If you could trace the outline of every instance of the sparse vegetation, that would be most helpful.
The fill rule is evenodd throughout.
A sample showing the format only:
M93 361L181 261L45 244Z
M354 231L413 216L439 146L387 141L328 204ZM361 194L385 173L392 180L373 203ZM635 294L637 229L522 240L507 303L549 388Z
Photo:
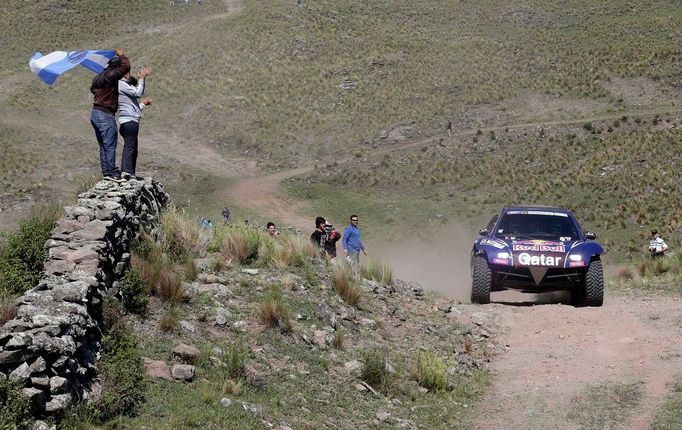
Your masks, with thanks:
M181 310L176 307L172 307L164 312L160 319L159 324L159 329L163 332L168 333L174 331L178 325L178 321L181 315Z
M658 412L655 421L652 426L652 430L679 430L682 419L682 378L674 384L672 391L668 396L665 402Z
M605 383L598 385L594 385L588 388L584 394L574 400L566 416L568 420L575 423L582 428L614 428L624 421L641 400L643 393L642 383Z
M362 276L366 279L377 281L385 285L391 285L393 281L393 271L391 267L388 263L384 263L379 261L370 259L367 263L363 264L361 267Z
M59 213L56 208L47 208L38 211L25 221L20 224L18 231L8 236L6 242L0 249L0 294L20 294L36 285L43 271L43 264L47 256L47 252L44 246L46 241L49 237Z
M4 325L8 321L16 317L17 312L17 308L15 302L16 301L14 297L7 294L0 293L0 326Z
M282 295L278 287L272 285L266 297L260 304L260 318L262 323L268 327L273 328L278 328L284 333L291 331L290 312L288 306L284 303Z
M386 383L388 374L386 367L386 351L377 350L362 351L362 367L360 375L360 378L369 384L374 387L379 387Z
M30 413L30 403L29 399L21 394L21 387L5 378L0 377L0 409L3 413L0 413L0 428L11 430L27 430L32 428L32 417Z
M332 273L332 285L335 290L343 299L347 303L351 305L356 305L361 297L361 291L355 274L352 267L348 264L339 264L334 267Z
M137 269L133 267L126 272L120 282L120 289L123 307L127 312L144 317L146 316L149 299L148 296L148 292L142 277Z
M418 381L420 385L431 390L437 391L446 389L449 381L449 376L447 366L444 360L436 355L435 351L420 351L418 354L415 375L416 380Z

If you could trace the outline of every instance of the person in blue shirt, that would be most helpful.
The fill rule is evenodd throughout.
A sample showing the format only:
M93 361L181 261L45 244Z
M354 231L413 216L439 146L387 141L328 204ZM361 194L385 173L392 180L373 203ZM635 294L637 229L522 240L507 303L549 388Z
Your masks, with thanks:
M346 227L343 234L342 243L344 253L349 259L349 260L355 264L359 264L359 255L361 250L366 257L368 255L365 247L361 239L361 233L357 226L359 221L358 216L354 213L350 218L350 225Z

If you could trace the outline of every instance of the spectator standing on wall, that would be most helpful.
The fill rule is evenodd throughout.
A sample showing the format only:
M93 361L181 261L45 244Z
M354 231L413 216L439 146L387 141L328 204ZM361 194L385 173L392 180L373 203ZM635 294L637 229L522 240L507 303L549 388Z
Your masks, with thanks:
M124 179L131 177L135 177L136 171L136 164L138 152L138 143L139 125L143 109L152 103L151 99L145 97L138 101L139 98L143 96L145 89L145 77L151 73L151 68L145 67L138 73L139 79L137 79L128 72L118 83L118 92L119 131L124 140L124 145L121 163L121 174Z
M359 219L357 215L353 214L350 218L350 225L346 227L343 234L342 245L344 250L344 254L349 258L352 263L359 265L359 255L361 250L366 257L368 255L365 247L361 239L361 233L358 227Z
M130 63L121 48L116 48L116 56L109 60L107 67L93 78L90 89L94 97L91 115L91 123L96 134L96 138L100 147L100 161L103 178L116 180L120 179L121 173L116 163L117 129L115 115L118 108L118 83L130 70Z

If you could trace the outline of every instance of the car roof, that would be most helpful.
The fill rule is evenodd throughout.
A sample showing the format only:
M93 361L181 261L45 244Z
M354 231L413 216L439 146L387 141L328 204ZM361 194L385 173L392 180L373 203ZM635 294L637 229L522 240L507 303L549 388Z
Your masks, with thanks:
M536 205L538 206L507 206L502 209L502 213L513 211L536 211L540 210L543 211L554 212L573 215L572 211L567 209L558 207L546 206Z

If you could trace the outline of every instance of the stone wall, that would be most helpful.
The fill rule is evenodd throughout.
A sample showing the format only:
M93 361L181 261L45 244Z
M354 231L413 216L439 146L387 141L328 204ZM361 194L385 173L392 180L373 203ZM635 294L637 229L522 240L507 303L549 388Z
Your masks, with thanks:
M89 395L91 382L96 375L96 364L101 334L99 327L102 300L117 283L128 267L132 242L145 230L152 233L158 224L160 212L169 204L169 197L158 182L147 179L121 182L101 181L92 189L79 195L78 205L65 207L65 216L59 220L46 245L49 251L49 257L45 264L45 274L39 285L18 298L18 316L0 328L0 378L7 377L24 385L23 392L31 398L38 414L52 414Z

